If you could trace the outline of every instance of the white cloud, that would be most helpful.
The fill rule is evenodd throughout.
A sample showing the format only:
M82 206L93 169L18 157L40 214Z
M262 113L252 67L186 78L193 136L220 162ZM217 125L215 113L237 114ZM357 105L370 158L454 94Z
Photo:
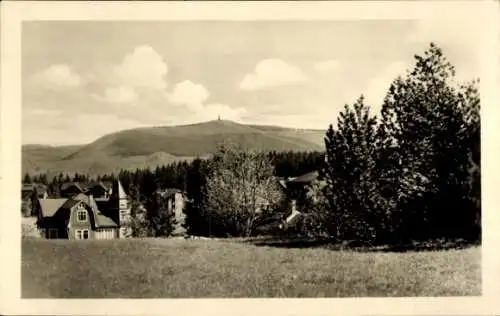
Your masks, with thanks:
M340 62L336 60L326 60L328 61L323 61L315 63L313 66L315 70L319 73L327 73L332 71L337 70L340 65Z
M124 86L116 87L106 88L105 93L103 97L99 95L94 95L94 98L100 101L104 101L104 102L120 104L133 103L138 100L138 96L132 88Z
M163 93L167 85L166 76L168 72L168 67L162 56L157 53L151 46L137 46L133 51L124 57L121 63L110 67L110 74L108 74L102 69L99 77L93 73L87 75L91 80L98 81L105 78L100 77L108 77L106 84L107 86L104 90L104 95L93 95L94 98L100 101L118 104L124 104L137 102L141 97L141 91L148 90Z
M162 56L157 53L151 46L137 46L133 52L125 56L122 62L114 67L114 73L119 78L121 86L138 87L143 87L153 89L165 89L167 85L166 79L165 77L168 71L167 65Z
M386 66L377 76L370 80L366 88L361 92L365 97L366 103L372 107L374 111L379 111L379 110L391 84L398 76L405 76L407 70L411 70L412 65L407 62L400 61L396 61ZM358 95L354 96L350 102L354 102L358 98L360 93Z
M176 120L179 124L188 123L211 120L215 119L219 116L224 119L236 121L240 120L246 113L245 108L233 108L225 104L215 103L205 104L211 94L209 92L203 85L194 83L188 80L176 84L171 94L168 94L168 100L174 104L184 106L187 111L182 115L178 115Z
M57 64L49 67L42 71L38 73L33 75L32 80L35 84L40 85L46 88L51 89L58 90L78 87L82 84L82 80L80 76L75 72L72 69L69 65L65 64Z
M308 80L307 76L298 67L288 64L280 59L266 59L261 61L256 65L254 73L247 74L240 83L240 88L244 90L256 90L279 86L300 83Z
M203 108L203 103L207 100L209 96L209 92L204 86L200 84L196 84L188 80L181 82L176 84L172 92L169 96L170 102L180 105L186 105L190 110L195 111L199 111Z

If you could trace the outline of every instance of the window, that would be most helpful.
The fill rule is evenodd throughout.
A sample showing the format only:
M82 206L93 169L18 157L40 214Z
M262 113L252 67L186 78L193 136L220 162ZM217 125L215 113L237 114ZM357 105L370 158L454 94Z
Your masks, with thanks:
M87 214L86 210L78 210L77 213L77 220L80 222L86 222L87 220Z
M130 221L131 216L130 211L131 210L120 210L120 214L119 212L120 217L120 221L124 221L125 222Z
M98 239L114 239L115 237L115 230L113 229L108 228L104 228L102 229L98 229L96 232L95 238Z
M86 229L84 229L82 230L79 229L75 231L75 235L76 239L89 239L89 231Z
M121 227L120 230L120 238L127 238L129 235L129 231L127 227Z

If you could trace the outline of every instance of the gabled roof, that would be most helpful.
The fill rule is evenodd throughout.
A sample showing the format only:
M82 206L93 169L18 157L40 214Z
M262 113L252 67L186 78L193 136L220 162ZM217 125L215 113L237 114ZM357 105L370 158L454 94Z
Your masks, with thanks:
M89 205L89 196L83 193L79 193L79 194L72 196L71 199L79 201L82 201L88 205Z
M83 202L90 207L93 214L94 221L96 227L119 227L119 225L109 217L105 215L101 212L97 206L89 197L84 194L80 194L68 199L63 198L61 199L50 199L40 200L41 213L42 217L50 217L55 215L59 209L70 209L80 202Z
M78 188L81 192L85 192L86 188L84 185L77 182L69 182L67 183L63 183L61 186L61 190L66 190L71 187L74 186Z
M42 217L50 217L54 215L68 200L69 199L63 199L60 198L56 199L49 199L41 200L39 201L40 205L41 213Z
M94 214L95 226L98 227L117 227L120 226L109 217L103 214L99 208L97 203L96 202L93 198L89 196L88 199L88 204Z
M108 186L102 182L94 182L90 184L86 187L89 189L92 189L96 187L99 187L105 190L106 191L108 191L110 188L110 186Z
M111 219L111 218L106 216L100 212L94 212L94 215L96 227L118 227L120 226Z
M113 198L122 199L128 198L127 197L127 195L120 181L118 180L116 180L114 181L109 193Z
M65 203L61 206L61 208L70 209L77 204L83 201L79 200L78 200L71 198L69 199L67 199Z
M118 191L118 195L119 199L127 198L127 195L124 190L120 181L117 180Z

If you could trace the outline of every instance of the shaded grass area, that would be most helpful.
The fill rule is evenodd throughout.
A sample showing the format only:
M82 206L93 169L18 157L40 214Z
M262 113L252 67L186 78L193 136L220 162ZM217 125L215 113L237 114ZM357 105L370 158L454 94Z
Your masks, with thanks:
M362 296L375 297L400 296L436 296L481 295L480 247L457 250L395 253L387 252L374 252L334 251L322 248L288 248L260 247L240 242L202 240L160 239L92 241L46 240L26 239L22 241L22 297L85 298L167 298L190 297L344 297Z
M479 242L472 242L461 239L454 239L450 240L440 239L425 241L414 241L409 243L391 244L372 246L355 241L348 241L337 244L334 240L326 239L315 239L306 237L302 238L292 237L283 237L279 238L272 236L268 237L250 238L244 240L244 242L258 246L274 247L281 248L301 248L322 247L330 250L345 251L345 250L361 252L410 252L455 250L481 246Z

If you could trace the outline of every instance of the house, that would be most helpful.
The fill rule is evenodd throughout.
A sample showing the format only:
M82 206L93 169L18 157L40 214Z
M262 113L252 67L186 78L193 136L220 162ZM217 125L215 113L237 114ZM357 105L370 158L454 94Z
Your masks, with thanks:
M296 177L288 178L282 181L281 184L288 198L295 202L298 208L301 208L307 199L307 195L308 187L312 183L319 178L319 171L313 171Z
M180 218L183 214L184 209L186 200L186 194L182 191L178 189L173 188L169 188L164 190L157 190L156 195L166 200L168 210L174 212L176 218Z
M64 188L68 189L65 197L61 198L39 200L39 205L37 226L41 236L45 238L74 239L108 239L125 238L130 236L130 229L126 224L130 219L131 210L127 195L126 195L120 182L116 181L113 186L114 188L113 193L106 199L101 198L97 201L89 190L85 190L85 192L80 192L68 197L69 191L74 191L78 192L82 189L80 185L69 184Z
M77 182L69 182L67 183L63 183L60 188L61 196L66 198L70 198L70 197L80 193L85 193L87 192L87 188L84 184Z
M48 189L46 185L42 183L32 183L28 184L23 184L22 187L22 195L24 200L27 197L31 198L34 194L35 195L40 199L44 199L48 198Z
M184 224L186 216L184 212L185 207L187 200L186 193L178 189L172 188L161 190L157 190L156 193L157 198L162 199L166 203L168 212L172 212L174 214L175 222L174 228L173 235L183 235L186 231L183 224Z
M92 183L86 187L88 193L93 195L93 197L97 200L105 200L109 198L111 194L112 190L112 184L108 182L106 183L105 183L101 181L100 182L96 182Z
M46 185L39 183L32 183L28 184L23 184L21 190L21 206L22 212L24 216L32 216L36 215L33 210L35 208L34 206L37 202L37 200L44 199L48 199L48 190Z
M264 227L277 227L281 230L285 230L296 225L300 219L307 215L304 209L305 202L307 199L308 186L319 178L319 171L312 171L296 177L282 178L276 178L276 180L286 195L289 203L285 211L277 214L273 214L270 216L265 218L258 224Z

